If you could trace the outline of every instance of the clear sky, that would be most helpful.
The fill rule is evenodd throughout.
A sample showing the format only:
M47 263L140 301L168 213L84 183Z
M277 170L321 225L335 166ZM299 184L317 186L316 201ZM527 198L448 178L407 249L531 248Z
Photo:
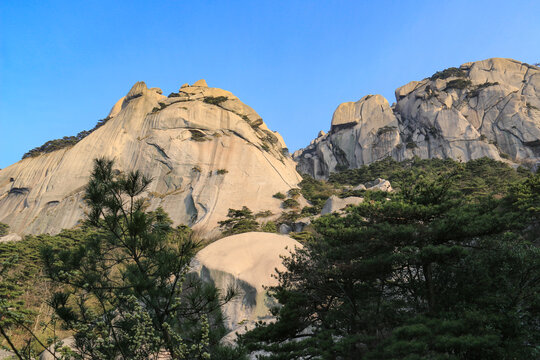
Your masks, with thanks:
M88 1L76 0L62 1L32 0L18 1L0 0L0 169L18 161L25 152L49 140L91 129L130 88L137 80L145 81L149 87L161 87L165 95L176 90L184 83L204 78L210 86L229 90L258 112L270 128L281 133L291 151L306 146L319 130L329 130L332 113L340 103L357 100L367 94L381 94L393 103L395 89L408 82L428 77L438 70L468 62L493 57L508 57L529 63L540 63L540 1L497 0L483 1L361 1L277 1L129 0Z

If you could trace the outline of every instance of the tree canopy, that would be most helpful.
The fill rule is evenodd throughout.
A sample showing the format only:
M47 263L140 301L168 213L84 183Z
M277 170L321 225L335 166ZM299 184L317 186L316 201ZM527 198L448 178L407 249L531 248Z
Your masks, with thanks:
M539 175L521 176L503 164L502 169L510 175L491 184L473 184L479 173L494 170L480 162L464 166L454 162L449 166L425 169L411 168L391 172L400 191L381 197L372 196L369 200L348 209L346 216L325 215L313 223L318 236L306 242L304 248L284 260L286 271L279 273L279 285L269 289L282 306L273 309L278 321L271 324L262 324L242 337L241 343L251 350L263 350L270 352L261 358L280 359L527 359L540 356L539 312L540 308L540 252L538 246ZM378 166L395 166L392 162ZM484 181L492 181L492 177L486 176Z

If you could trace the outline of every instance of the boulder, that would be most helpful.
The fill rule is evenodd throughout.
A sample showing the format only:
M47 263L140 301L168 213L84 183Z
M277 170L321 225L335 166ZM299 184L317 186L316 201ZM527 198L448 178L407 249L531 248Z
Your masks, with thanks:
M376 190L380 191L389 192L393 191L391 184L388 180L377 178L376 180L369 184L369 187L367 187L367 190Z
M250 232L230 236L216 241L200 251L193 260L192 267L194 272L198 274L204 280L213 282L220 289L224 290L231 286L237 287L238 296L224 306L222 310L225 316L225 325L230 331L234 331L246 325L262 320L270 320L272 317L268 308L274 304L274 300L266 295L264 287L277 285L277 279L273 277L276 270L283 271L284 269L281 256L285 256L302 245L288 236L271 233L255 232Z
M280 234L288 234L292 231L292 227L289 225L284 223L280 225L278 230Z
M360 184L358 185L353 187L352 190L356 191L365 190L366 190L366 186L364 184Z
M332 195L325 203L322 209L321 214L322 215L328 214L339 211L345 208L349 205L357 205L363 202L364 199L360 197L355 197L353 196L344 198L340 198L336 195Z

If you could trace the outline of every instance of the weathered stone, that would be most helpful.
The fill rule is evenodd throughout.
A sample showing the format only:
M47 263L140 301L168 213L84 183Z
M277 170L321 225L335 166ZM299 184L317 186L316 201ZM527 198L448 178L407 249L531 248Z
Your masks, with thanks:
M360 197L355 197L353 196L344 198L340 198L336 195L332 195L325 203L321 211L321 215L329 214L335 212L337 212L345 208L350 205L357 205L363 202L364 199Z
M284 223L280 225L278 230L280 234L288 234L292 231L292 227L289 225Z
M208 86L205 80L203 79L201 79L197 81L191 86L205 87L209 87Z
M462 74L455 73L450 77L439 76L409 83L395 90L397 104L391 109L381 96L367 96L354 103L345 103L339 106L333 116L331 131L328 135L316 138L309 146L294 153L293 158L298 162L298 170L318 178L327 178L330 173L345 168L356 168L387 157L392 157L399 161L417 156L421 158L451 158L464 161L485 157L533 167L540 163L540 68L509 59L494 58L482 61L464 64L460 67Z
M369 184L369 187L367 187L367 190L376 190L380 191L389 192L393 191L391 184L388 180L377 178L373 183Z
M82 197L95 157L114 157L117 169L126 171L138 169L154 179L147 194L151 210L161 206L168 212L175 224L187 224L206 237L219 236L218 221L226 219L229 208L249 207L254 212L269 210L279 213L281 202L271 196L277 192L295 188L301 179L291 158L283 156L283 146L277 135L269 130L264 123L255 129L243 118L260 119L258 114L228 91L205 87L186 87L180 93L181 97L168 98L148 89L142 81L133 86L126 97L114 106L108 121L74 146L22 160L0 171L0 221L9 224L12 231L19 234L58 233L61 229L76 226L84 216L85 208ZM203 101L208 96L224 96L229 99L217 106ZM224 175L215 175L219 169L227 170ZM197 139L192 136L196 131Z

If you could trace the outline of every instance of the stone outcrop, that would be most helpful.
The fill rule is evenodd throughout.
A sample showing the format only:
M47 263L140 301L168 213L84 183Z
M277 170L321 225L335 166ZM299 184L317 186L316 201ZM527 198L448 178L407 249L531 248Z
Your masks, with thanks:
M363 202L364 199L361 197L349 196L351 197L341 198L333 194L325 203L322 209L321 214L322 215L328 214L339 211L345 208L350 205L357 205Z
M287 236L272 233L250 232L230 236L219 240L209 245L199 252L194 259L192 265L193 270L204 280L213 282L220 289L224 291L230 286L236 287L239 295L223 307L226 327L232 332L261 320L268 320L272 318L268 307L274 304L273 300L267 296L264 287L277 285L277 279L272 276L276 270L284 271L281 256L287 255L297 247L302 247L297 241Z
M62 229L76 226L84 216L85 208L82 197L95 157L114 158L117 169L125 171L137 169L154 178L147 193L151 210L161 206L169 213L175 224L187 224L206 237L217 233L217 222L226 218L229 208L241 208L245 205L255 212L267 210L279 213L281 201L271 196L277 192L286 192L297 185L301 179L295 169L295 164L283 149L285 145L280 135L270 130L255 111L228 91L208 87L205 81L199 81L191 86L183 86L178 93L163 97L159 88L148 89L145 83L139 82L121 99L114 105L105 124L71 147L24 159L0 171L0 221L9 224L12 231L19 234L56 233Z
M332 172L348 168L355 168L390 156L398 161L417 156L421 158L450 158L466 161L482 157L487 157L535 168L540 162L540 68L509 59L494 58L487 60L463 64L460 68L449 68L421 81L414 81L399 88L395 92L396 104L392 106L380 95L366 96L355 103L345 103L338 106L333 117L330 132L326 134L322 133L307 147L294 153L293 158L297 161L299 173L307 173L317 178L325 178Z

